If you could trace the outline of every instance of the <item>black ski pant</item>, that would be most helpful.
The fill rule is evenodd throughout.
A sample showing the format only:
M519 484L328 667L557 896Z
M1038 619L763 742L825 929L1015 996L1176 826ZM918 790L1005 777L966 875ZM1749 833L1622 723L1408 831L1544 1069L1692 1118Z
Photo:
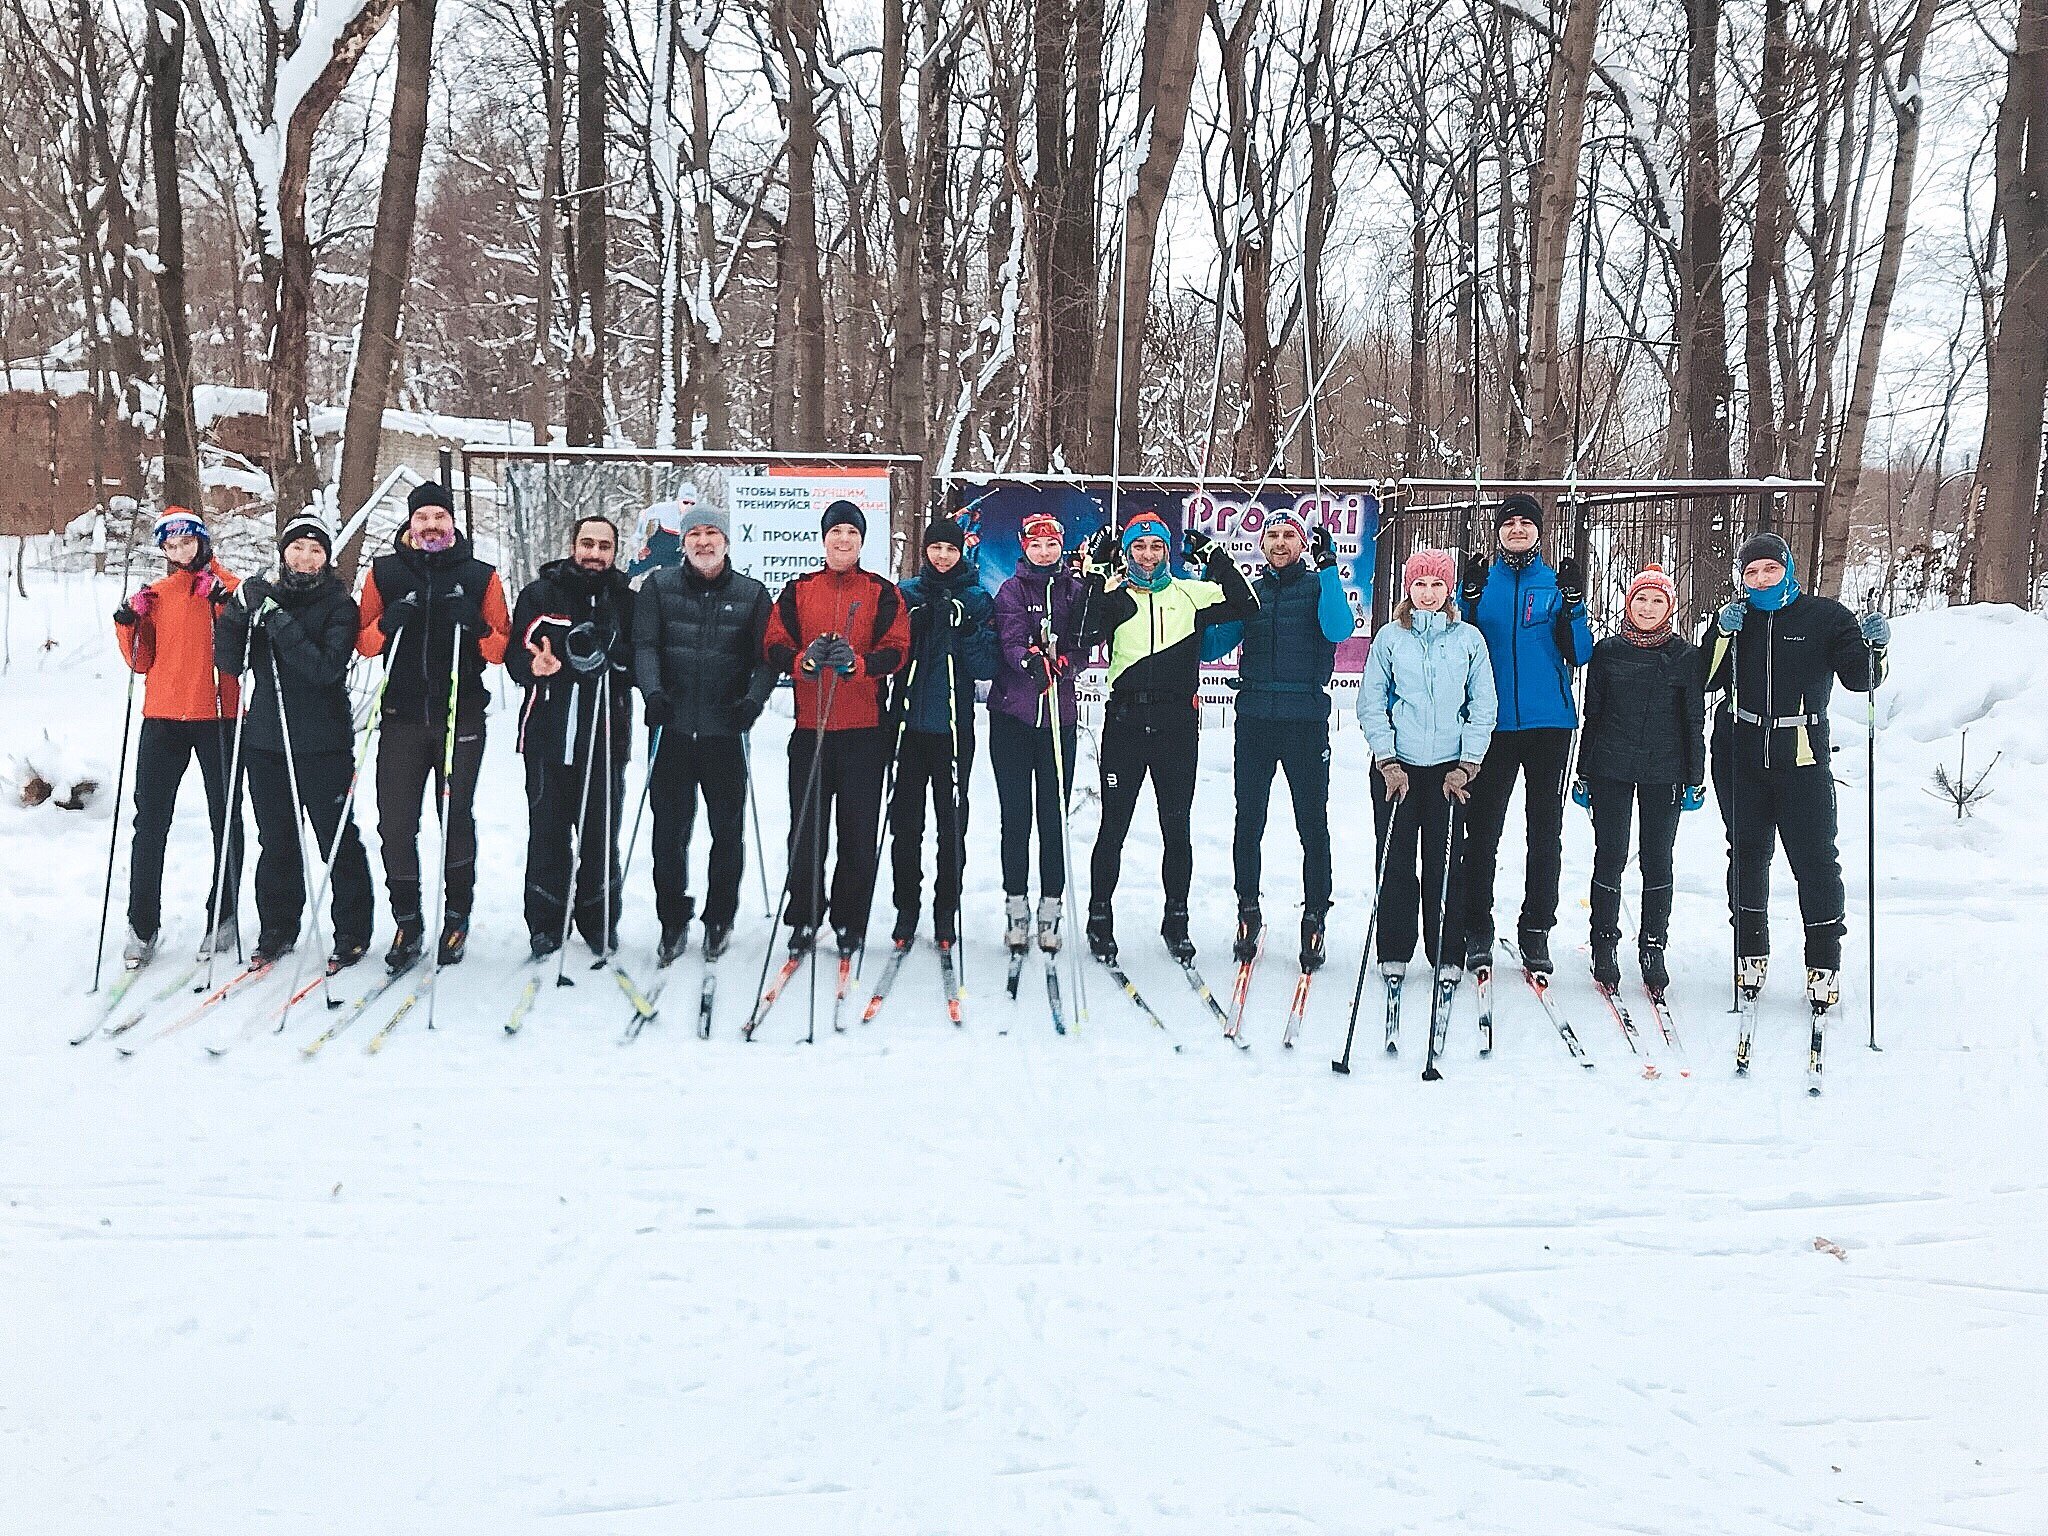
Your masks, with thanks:
M821 755L815 730L795 730L789 740L788 783L791 818L786 916L791 926L823 926L828 917L833 928L864 942L877 877L876 854L883 782L889 750L888 735L881 726L825 731ZM826 827L834 829L836 848L827 901L819 901L826 889ZM803 796L816 755L817 774L807 814Z
M1523 780L1527 829L1526 870L1517 931L1546 933L1555 925L1560 889L1565 776L1570 757L1572 732L1569 728L1541 728L1494 733L1464 814L1469 823L1465 855L1467 866L1464 933L1473 941L1484 940L1490 948L1494 932L1493 909L1498 848L1518 773Z
M298 939L305 906L306 875L302 864L300 807L292 797L291 780L294 766L304 813L312 827L313 886L318 889L322 868L331 854L330 909L333 940L369 944L374 920L374 889L367 857L352 814L342 819L353 771L353 761L347 752L321 752L300 756L288 763L284 753L244 748L247 787L261 847L254 876L260 940L278 946Z
M582 761L563 763L528 754L525 764L529 824L524 899L525 919L529 935L561 938L574 869L574 926L595 953L606 954L615 946L622 887L618 845L624 793L624 761L598 762L590 769L586 791L586 764ZM576 838L581 809L580 851Z
M166 849L178 793L189 760L196 760L207 801L212 834L207 905L203 910L202 925L213 910L224 834L228 843L224 882L219 888L219 914L224 918L237 914L241 879L242 836L238 797L230 797L228 784L235 722L211 719L188 721L145 718L140 725L135 760L134 820L128 910L129 924L143 939L154 938L161 925L161 886Z
M1803 923L1805 964L1813 969L1840 970L1846 896L1837 847L1836 787L1827 763L1765 768L1747 757L1735 763L1723 730L1717 729L1712 745L1712 768L1716 792L1730 844L1729 894L1738 957L1766 956L1770 951L1769 918L1771 868L1777 844L1782 844L1795 879Z
M1419 767L1405 764L1409 789L1399 802L1389 799L1383 775L1376 770L1369 773L1378 852L1385 866L1379 898L1376 949L1380 962L1406 964L1414 955L1419 927L1425 954L1432 966L1461 964L1464 958L1463 894L1465 871L1467 809L1443 795L1443 780L1453 763Z
M1091 864L1091 905L1109 902L1118 884L1124 843L1144 780L1150 776L1163 845L1162 883L1167 906L1184 906L1189 898L1193 863L1190 817L1197 778L1200 715L1188 702L1123 703L1111 698L1100 743L1102 812Z
M1247 718L1240 712L1234 738L1234 774L1236 797L1234 856L1236 893L1240 903L1256 902L1261 894L1262 848L1275 769L1285 770L1303 855L1303 885L1306 910L1316 915L1331 904L1332 862L1329 823L1330 750L1327 717L1292 722Z
M976 744L970 728L959 732L958 817L955 821L955 782L951 734L905 731L898 746L893 797L890 806L894 903L901 922L915 919L922 905L923 843L927 797L932 802L937 829L936 877L934 884L935 934L942 940L957 940L969 791Z
M1589 903L1592 941L1618 942L1621 937L1620 908L1624 875L1629 853L1633 812L1640 806L1639 860L1642 886L1642 904L1638 947L1664 947L1667 943L1673 896L1673 854L1680 820L1682 787L1676 784L1640 784L1614 779L1588 779L1595 844Z
M421 866L418 845L423 800L431 781L438 799L442 790L446 732L440 724L386 721L380 723L376 779L381 849L392 913L399 922L419 921L423 915ZM474 902L476 842L473 801L485 743L483 721L458 721L451 775L448 779L449 824L446 829L445 904L446 913L468 917Z
M706 924L729 928L735 922L745 861L744 834L748 773L745 739L740 736L690 736L665 727L651 765L653 876L657 914L664 933L682 928L696 913L689 887L688 852L694 826L698 794L702 795L710 840L703 918Z
M1035 818L1038 838L1040 895L1058 898L1064 894L1065 868L1062 822L1063 806L1072 784L1077 736L1075 724L1061 725L1056 757L1051 723L1033 726L1001 711L989 711L990 752L999 797L1002 880L1006 896L1028 895L1032 830Z

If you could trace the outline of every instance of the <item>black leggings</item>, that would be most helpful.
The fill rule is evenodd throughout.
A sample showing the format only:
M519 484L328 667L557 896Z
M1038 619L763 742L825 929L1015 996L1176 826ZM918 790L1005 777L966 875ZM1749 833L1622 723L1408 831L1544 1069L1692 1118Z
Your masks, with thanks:
M214 874L220 867L221 840L227 828L228 852L218 911L223 918L237 914L240 882L242 835L238 802L231 806L228 785L233 722L213 719L185 721L146 718L142 721L136 750L134 800L135 814L128 909L130 926L143 938L155 938L161 923L161 886L166 847L181 782L188 760L196 760L206 796L213 835L206 914L214 912Z
M934 805L937 835L934 911L941 937L957 932L968 804L967 787L971 779L976 744L970 729L960 732L959 823L955 826L953 766L950 735L905 730L898 748L893 796L890 807L894 903L899 915L914 915L921 909L924 826L927 797Z
M1662 947L1667 943L1673 891L1673 853L1679 824L1681 787L1675 784L1639 784L1613 779L1589 778L1595 845L1590 898L1592 940L1615 942L1621 938L1619 912L1624 874L1629 852L1633 809L1640 803L1641 823L1639 859L1642 883L1642 909L1638 945Z
M1386 867L1379 897L1376 949L1380 962L1405 964L1414 956L1419 924L1425 953L1432 966L1461 963L1464 953L1463 894L1466 809L1445 797L1442 783L1453 762L1422 767L1407 765L1408 791L1400 802L1389 800L1383 775L1375 769L1369 772L1378 849Z
M1028 894L1031 839L1035 817L1038 836L1040 895L1058 898L1064 894L1065 868L1062 823L1062 797L1071 791L1077 732L1073 723L1061 726L1057 763L1050 724L1035 727L999 710L989 711L990 754L998 792L1001 828L1001 859L1004 894L1018 897Z
M1568 728L1535 728L1494 733L1477 779L1472 783L1465 819L1470 821L1466 856L1469 880L1465 893L1465 932L1492 942L1496 855L1518 773L1524 782L1527 831L1524 887L1518 930L1546 933L1555 925L1560 886L1565 772L1570 758L1572 731Z
M1162 882L1167 905L1186 905L1192 881L1192 847L1189 820L1197 778L1200 715L1188 704L1120 705L1112 698L1101 740L1102 814L1091 866L1090 905L1109 901L1119 881L1122 851L1143 782L1150 775L1164 850L1162 864Z

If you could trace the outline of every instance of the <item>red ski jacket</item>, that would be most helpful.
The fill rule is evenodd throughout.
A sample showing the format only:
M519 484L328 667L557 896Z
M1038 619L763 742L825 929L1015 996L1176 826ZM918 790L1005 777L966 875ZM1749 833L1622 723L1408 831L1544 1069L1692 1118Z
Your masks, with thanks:
M132 626L116 622L116 634L123 657L132 670L145 676L144 718L189 721L237 717L241 695L236 677L215 672L213 640L214 603L193 592L194 573L175 570L148 586L155 597L149 611ZM215 559L208 568L230 594L240 584L238 579Z
M794 678L797 729L816 729L822 688L832 689L831 710L824 729L843 730L873 727L881 723L881 679L903 668L909 645L908 616L895 584L858 567L842 575L823 568L797 578L786 586L772 607L762 650L770 665ZM854 672L833 682L810 678L797 669L801 653L811 640L831 632L843 635L853 644L857 658Z

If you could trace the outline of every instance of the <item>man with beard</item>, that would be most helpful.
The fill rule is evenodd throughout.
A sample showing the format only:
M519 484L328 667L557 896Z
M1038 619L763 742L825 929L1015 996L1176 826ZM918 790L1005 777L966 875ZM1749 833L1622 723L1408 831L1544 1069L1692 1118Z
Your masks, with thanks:
M437 954L438 965L453 965L464 957L474 895L476 846L473 800L484 744L485 666L504 662L511 623L497 570L474 555L470 539L456 530L449 488L429 481L410 493L407 524L396 535L391 552L376 559L360 595L359 653L386 659L377 770L379 829L388 890L397 930L385 962L394 973L411 967L424 951L424 913L417 836L428 779L445 795L448 817L443 839L443 923Z
M595 954L607 957L615 947L621 883L617 847L621 805L632 730L632 648L634 595L625 574L616 567L617 529L602 516L584 516L571 529L571 557L547 563L516 599L506 671L527 693L519 715L518 749L525 758L529 831L524 907L532 954L538 958L554 952L562 942L573 882L573 923Z

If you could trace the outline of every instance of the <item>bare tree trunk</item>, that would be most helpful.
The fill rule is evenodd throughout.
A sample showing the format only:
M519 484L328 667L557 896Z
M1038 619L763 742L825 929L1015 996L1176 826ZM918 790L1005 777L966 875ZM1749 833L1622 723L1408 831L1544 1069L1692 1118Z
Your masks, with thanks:
M1277 404L1270 320L1271 261L1268 196L1254 142L1257 127L1249 77L1251 41L1264 0L1243 0L1237 19L1225 31L1219 6L1212 1L1210 13L1220 38L1227 125L1227 149L1235 194L1228 216L1232 228L1229 251L1235 258L1240 302L1240 422L1232 460L1237 472L1263 476L1272 469L1278 441Z
M148 12L149 28L145 59L147 80L150 153L157 225L155 286L157 294L164 379L162 425L165 503L199 509L201 500L187 295L182 188L177 134L186 30L180 0L152 0Z
M2005 235L2004 285L1986 381L1987 410L1974 494L1978 499L1977 579L1973 595L1979 601L2026 604L2041 471L2044 407L2048 407L2048 0L2021 0L1995 136L1995 206Z
M1760 130L1756 175L1757 189L1746 278L1744 357L1747 437L1746 468L1752 476L1774 475L1782 470L1784 451L1773 386L1771 298L1774 284L1782 274L1789 205L1785 148L1785 121L1790 55L1785 0L1764 0L1764 49L1757 93Z
M1407 172L1410 222L1410 271L1409 275L1407 397L1402 473L1414 477L1425 473L1423 450L1425 438L1429 296L1427 178L1424 135L1418 124L1413 140Z
M879 152L887 192L893 266L889 304L893 337L888 360L887 439L896 451L921 454L926 452L929 405L925 392L926 319L921 227L926 208L922 186L913 187L912 151L902 109L907 80L913 5L923 9L920 0L883 0ZM929 110L932 37L920 51L918 132L930 131L923 113Z
M565 78L569 13L560 0L548 0L548 52L543 64L546 144L543 152L540 202L536 214L535 322L527 405L529 422L536 445L548 442L552 427L552 394L555 365L553 329L556 245L562 210L562 172L565 132Z
M1861 477L1866 440L1881 352L1905 250L1921 119L1921 63L1939 0L1917 0L1900 56L1897 90L1892 91L1897 135L1880 256L1864 316L1850 398L1835 453L1825 507L1821 565L1815 575L1816 589L1827 596L1838 596L1846 561L1851 521Z
M604 0L574 0L577 53L577 150L576 154L574 316L565 401L565 424L568 443L577 446L602 445L607 437L606 387L609 349L607 301L607 226L608 222L606 18Z
M432 71L436 0L398 0L396 65L386 153L351 387L346 403L337 513L344 520L352 516L375 490L384 411L391 389L409 274ZM343 551L342 568L352 578L361 537Z
M1719 155L1720 128L1716 87L1721 0L1686 0L1690 33L1687 59L1688 115L1685 229L1686 269L1691 288L1690 329L1679 338L1689 355L1687 416L1693 475L1726 479L1731 471L1730 423L1732 386L1727 359L1723 259L1723 201ZM1711 548L1708 554L1716 569L1729 551Z
M723 327L715 308L718 247L714 201L711 188L711 124L706 47L684 45L691 100L690 125L696 247L696 278L691 309L691 369L702 426L704 448L723 449L731 444L730 388L721 368Z
M1032 202L1033 338L1031 369L1035 380L1033 433L1046 466L1082 467L1086 461L1097 328L1097 175L1101 165L1104 37L1104 8L1087 0L1039 0L1032 10L1035 161Z
M1096 382L1089 412L1091 457L1100 468L1112 463L1112 441L1117 439L1126 458L1135 461L1139 438L1137 390L1160 218L1182 146L1196 66L1204 9L1203 0L1147 0L1136 117L1141 158L1123 210L1123 249L1111 271L1114 310L1123 317L1120 328L1113 315L1105 324L1096 363ZM1114 385L1119 371L1123 381L1122 402ZM1120 430L1116 421L1120 402L1123 406Z
M816 189L816 160L819 130L814 84L820 24L817 0L775 0L775 34L785 73L784 113L788 140L787 209L783 229L781 279L793 285L795 401L792 428L797 443L806 450L825 447L826 334Z

